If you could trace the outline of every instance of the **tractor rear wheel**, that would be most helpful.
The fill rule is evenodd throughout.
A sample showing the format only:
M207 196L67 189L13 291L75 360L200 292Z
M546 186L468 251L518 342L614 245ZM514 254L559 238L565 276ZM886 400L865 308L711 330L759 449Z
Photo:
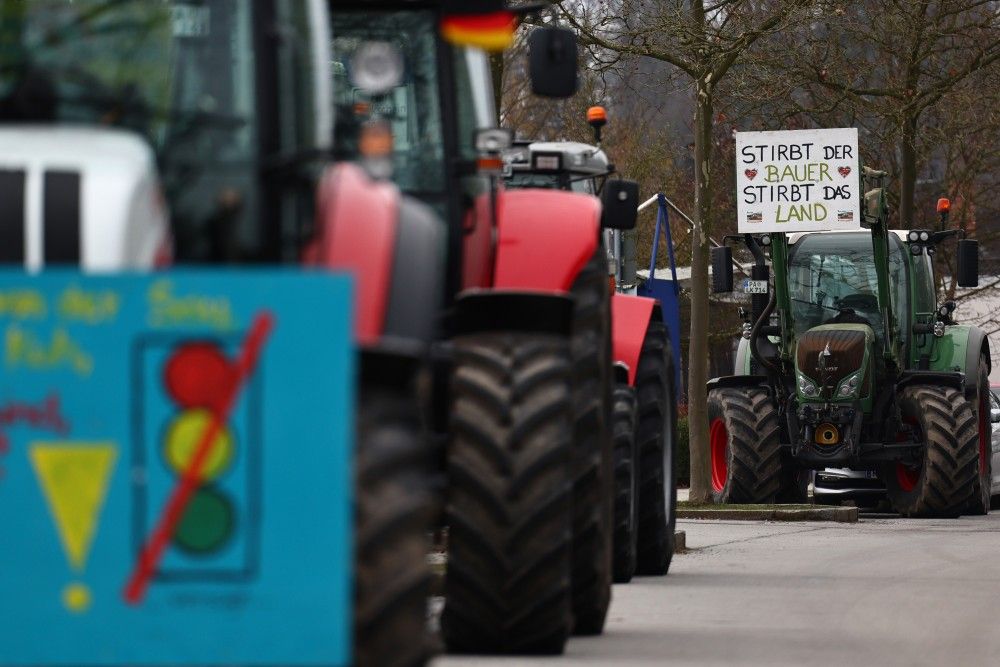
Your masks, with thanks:
M967 511L974 515L987 515L991 507L992 467L992 431L990 417L990 409L991 405L989 379L989 367L986 356L981 356L978 364L977 385L977 393L973 407L976 416L979 462L979 473L975 479L974 490L971 503Z
M354 656L356 665L368 667L422 665L427 659L426 614L430 577L427 561L428 543L427 539L429 502L425 455L420 440L420 423L413 395L385 388L361 387L358 423L358 446L355 456L355 515Z
M449 496L447 507L449 537L442 633L448 648L455 652L560 654L571 631L572 443L572 404L570 388L570 359L567 341L555 336L506 333L488 333L458 338L455 343L456 360L452 375L451 441L448 448Z
M637 564L636 573L642 575L663 575L668 572L675 545L676 483L674 448L676 439L676 402L674 379L673 353L667 329L663 322L652 319L647 328L636 371L637 413L636 445L638 466L639 488Z
M713 499L715 503L757 504L774 503L785 485L788 473L783 462L779 439L780 424L777 407L768 392L760 387L713 389L708 394L709 436Z
M638 489L637 463L635 445L636 398L634 388L626 384L620 384L615 387L613 398L612 429L614 456L614 498L613 571L615 583L627 583L632 579L636 568Z
M599 635L603 630L611 596L612 566L613 481L614 467L611 440L611 383L610 295L604 249L599 245L593 256L577 277L571 290L574 300L573 330L571 344L572 363L574 475L573 514L573 572L572 576L574 635Z
M883 467L881 476L885 480L890 501L896 511L906 517L957 517L968 506L973 494L979 470L978 428L973 407L960 391L940 386L913 386L903 389L900 404L903 421L912 425L914 440L926 443L921 459L916 467L900 463Z

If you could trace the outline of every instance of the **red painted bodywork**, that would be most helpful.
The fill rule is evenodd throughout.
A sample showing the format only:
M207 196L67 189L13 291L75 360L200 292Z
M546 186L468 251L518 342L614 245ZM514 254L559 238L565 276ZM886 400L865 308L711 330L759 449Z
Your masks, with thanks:
M593 196L554 190L525 189L498 192L498 221L496 255L493 288L561 292L568 291L578 274L593 255L598 245L601 209L600 201Z
M656 303L655 299L616 293L611 298L613 359L618 362L627 364L630 384L634 386L637 368L644 338Z
M317 189L316 237L304 251L303 264L350 272L355 282L355 339L363 345L376 343L383 331L397 234L400 194L395 185L373 181L357 165L339 164L326 171Z
M463 266L462 285L463 289L488 287L492 278L493 246L493 228L489 194L477 196L473 205L465 212L464 227L466 233L463 239Z

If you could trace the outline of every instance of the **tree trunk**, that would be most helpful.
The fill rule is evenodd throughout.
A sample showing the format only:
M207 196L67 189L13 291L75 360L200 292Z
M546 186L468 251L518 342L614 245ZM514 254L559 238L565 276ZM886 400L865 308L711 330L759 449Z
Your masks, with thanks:
M917 128L917 117L908 115L903 121L901 129L900 174L900 217L899 221L900 227L906 229L913 228L915 224L914 215L916 172L916 149L915 145Z
M696 81L695 148L695 214L692 236L691 311L688 388L690 477L690 501L694 503L711 503L710 460L708 437L707 399L705 389L708 378L708 306L708 270L709 240L712 218L712 183L710 179L710 165L712 149L713 109L713 81L701 78Z

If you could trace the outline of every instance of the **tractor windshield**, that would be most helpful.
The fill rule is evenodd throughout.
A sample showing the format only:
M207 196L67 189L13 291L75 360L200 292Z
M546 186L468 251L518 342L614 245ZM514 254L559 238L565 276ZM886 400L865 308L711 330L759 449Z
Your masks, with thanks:
M435 16L431 11L407 11L374 13L367 11L335 11L333 15L333 58L337 111L336 148L340 159L355 159L359 152L358 142L362 125L373 120L387 121L392 133L393 178L403 191L419 196L444 192L445 188L443 127L441 117Z
M884 326L878 303L878 286L871 235L867 233L807 234L795 244L790 255L788 271L792 321L795 333L800 334L815 326L833 322L864 322L870 325L880 340L884 338ZM902 316L907 310L908 293L904 249L896 237L891 235L888 272L891 284L893 307L898 321L906 321Z

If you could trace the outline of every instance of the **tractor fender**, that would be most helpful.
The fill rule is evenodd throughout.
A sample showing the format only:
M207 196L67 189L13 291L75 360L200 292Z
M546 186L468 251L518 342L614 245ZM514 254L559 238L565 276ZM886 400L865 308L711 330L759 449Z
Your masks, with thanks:
M391 279L401 196L397 188L390 184L372 180L357 166L344 163L326 169L317 187L316 235L304 251L303 261L305 265L344 271L352 275L355 285L354 327L356 340L363 345L373 345L382 334Z
M957 371L965 374L965 392L967 397L975 396L977 392L979 356L985 355L991 371L990 351L987 333L981 328L969 325L954 325L945 327L945 334L935 342L935 353L931 357L931 371Z
M640 355L646 332L652 317L662 318L657 299L614 293L611 300L613 360L625 364L628 369L628 384L634 385Z
M497 192L497 242L493 287L503 289L566 292L598 247L600 228L601 204L595 196L556 190L523 189Z
M366 347L390 339L428 344L435 335L444 295L446 232L444 225L429 207L411 198L402 196L395 186L370 179L359 167L342 163L328 170L318 187L317 234L305 251L304 264L350 272L355 280L355 338Z
M533 291L471 289L463 292L456 299L452 331L457 336L488 332L512 332L545 333L569 337L572 328L573 298L564 293Z

